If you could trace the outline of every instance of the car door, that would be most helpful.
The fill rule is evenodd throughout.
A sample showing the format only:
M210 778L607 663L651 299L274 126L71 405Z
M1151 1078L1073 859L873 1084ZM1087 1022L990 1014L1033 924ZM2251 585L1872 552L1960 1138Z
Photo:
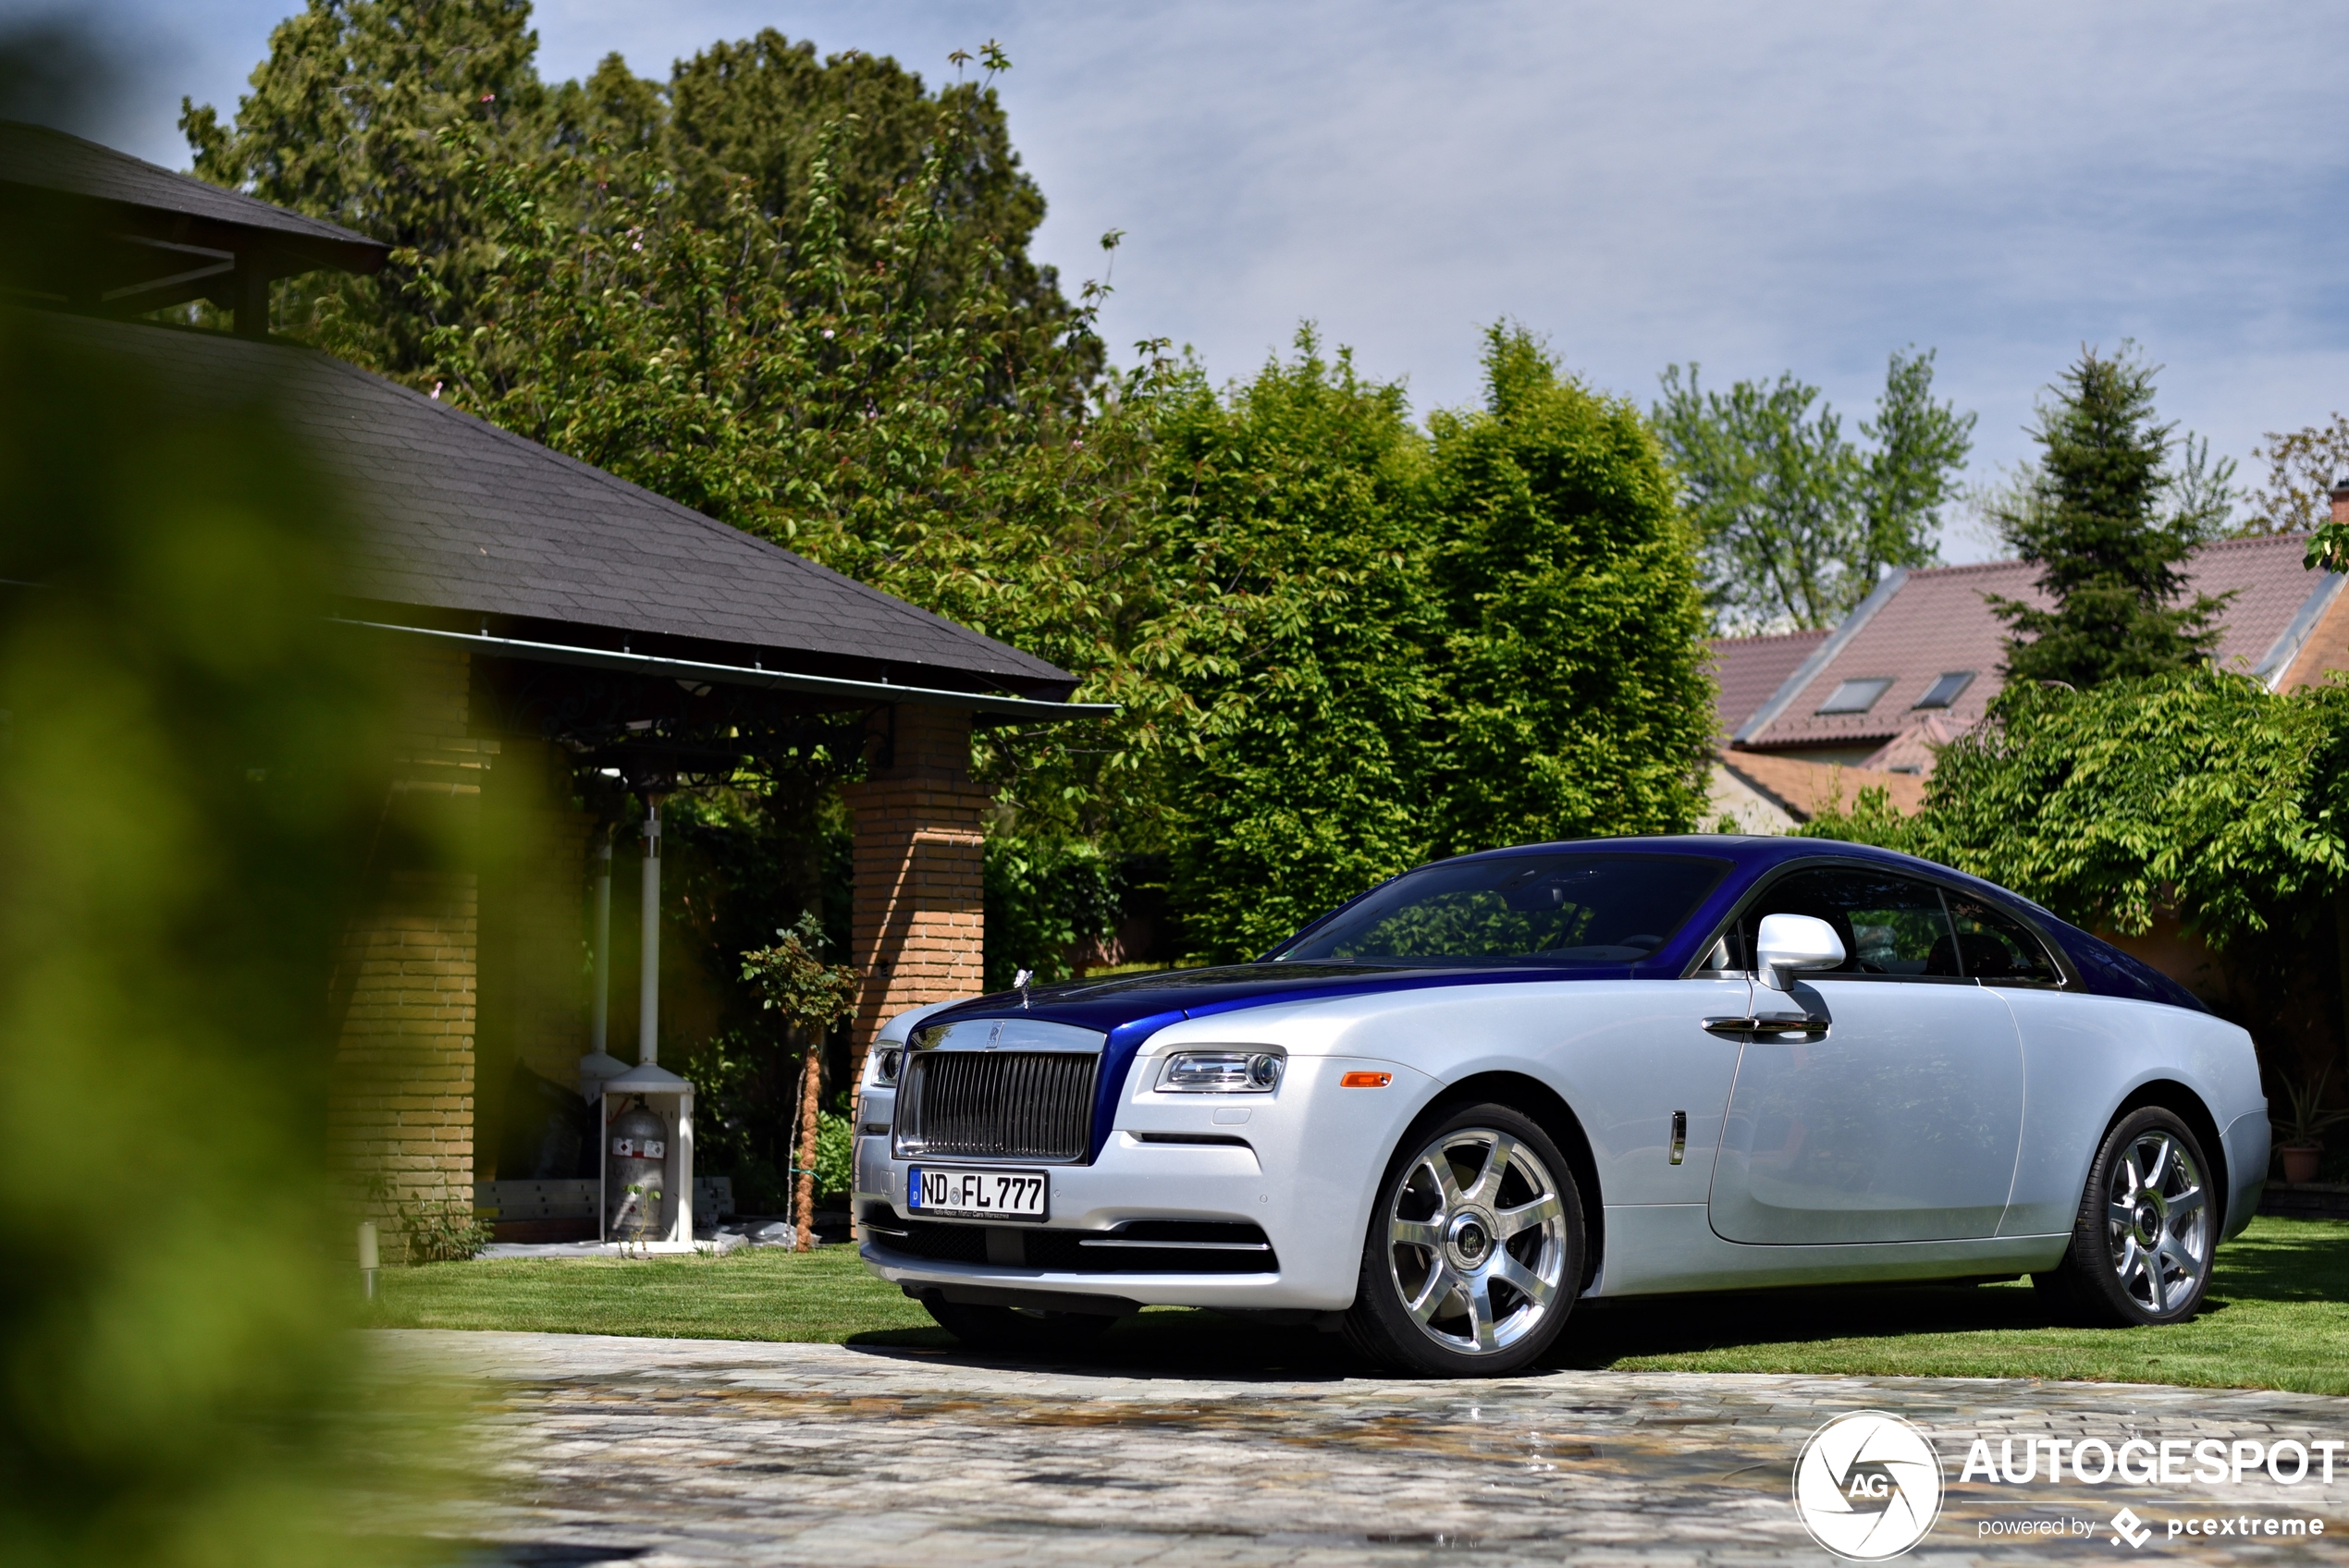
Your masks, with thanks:
M1729 940L1750 955L1753 928L1765 913L1810 914L1834 925L1847 950L1842 967L1803 974L1789 994L1755 987L1759 1028L1746 1032L1710 1194L1711 1225L1727 1241L1770 1244L1880 1243L1987 1237L1996 1234L2013 1183L2024 1104L2020 1034L2001 996L1964 976L1961 943L1941 890L1931 883L1873 867L1847 864L1802 867L1776 879L1740 915Z

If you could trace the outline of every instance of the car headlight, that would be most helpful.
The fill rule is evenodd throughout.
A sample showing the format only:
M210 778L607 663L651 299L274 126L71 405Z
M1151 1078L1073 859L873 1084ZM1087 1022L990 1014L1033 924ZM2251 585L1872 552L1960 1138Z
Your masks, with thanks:
M892 1087L898 1083L904 1053L901 1047L892 1046L876 1048L872 1054L868 1081L872 1084L883 1087Z
M1162 1092L1192 1093L1269 1093L1278 1085L1285 1064L1282 1054L1264 1050L1227 1049L1172 1052L1164 1060L1155 1086Z

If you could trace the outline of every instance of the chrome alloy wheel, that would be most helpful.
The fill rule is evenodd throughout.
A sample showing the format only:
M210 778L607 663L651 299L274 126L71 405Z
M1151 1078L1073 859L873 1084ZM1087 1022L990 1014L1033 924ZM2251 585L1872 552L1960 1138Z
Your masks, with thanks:
M2209 1214L2201 1176L2191 1153L2168 1133L2155 1128L2136 1138L2111 1168L2107 1213L2110 1255L2122 1291L2149 1313L2160 1315L2193 1293L2209 1260Z
M1556 1182L1542 1160L1522 1141L1492 1128L1468 1127L1444 1133L1418 1154L1396 1189L1387 1222L1389 1271L1400 1304L1423 1332L1445 1349L1471 1355L1503 1352L1537 1329L1560 1298L1568 1252L1567 1218Z

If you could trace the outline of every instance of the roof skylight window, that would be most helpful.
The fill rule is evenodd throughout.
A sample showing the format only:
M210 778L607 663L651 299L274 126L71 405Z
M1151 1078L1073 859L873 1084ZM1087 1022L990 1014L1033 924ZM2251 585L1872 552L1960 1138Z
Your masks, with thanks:
M1867 678L1843 680L1815 711L1819 715L1862 714L1867 712L1893 683L1891 678Z
M1975 678L1975 671L1943 672L1913 706L1916 710L1949 708Z

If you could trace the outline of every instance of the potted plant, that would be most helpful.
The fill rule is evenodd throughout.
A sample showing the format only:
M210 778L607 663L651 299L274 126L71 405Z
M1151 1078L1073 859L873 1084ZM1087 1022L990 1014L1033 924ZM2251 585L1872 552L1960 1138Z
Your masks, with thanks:
M2349 1120L2349 1112L2325 1109L2321 1103L2330 1082L2330 1064L2316 1078L2285 1088L2291 1109L2287 1118L2274 1127L2285 1183L2303 1184L2316 1181L2322 1151L2321 1135L2328 1128Z

